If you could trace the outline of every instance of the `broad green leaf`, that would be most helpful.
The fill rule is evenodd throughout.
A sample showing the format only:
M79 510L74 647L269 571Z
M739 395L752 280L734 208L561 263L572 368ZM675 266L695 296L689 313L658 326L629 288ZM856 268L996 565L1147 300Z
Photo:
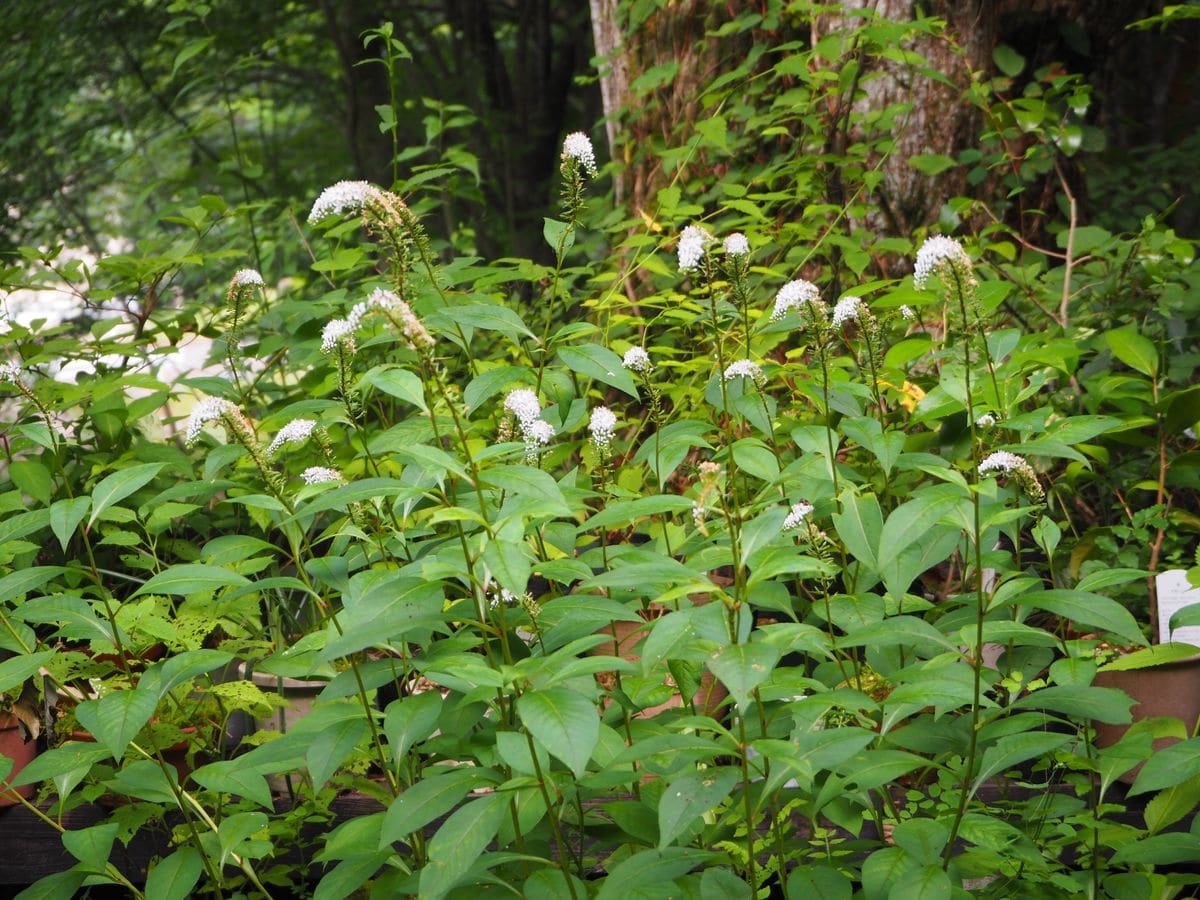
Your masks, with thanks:
M909 646L923 656L931 656L936 652L956 649L956 644L923 619L907 615L891 617L862 627L853 629L849 635L837 639L838 646L843 648L861 646L877 647L882 646Z
M1084 719L1090 719L1111 724L1127 724L1131 722L1130 707L1133 702L1124 692L1115 688L1086 686L1075 684L1063 684L1040 689L1024 696L1013 704L1013 708L1047 709Z
M1026 64L1025 57L1006 43L999 43L993 50L992 57L998 69L1005 75L1009 77L1015 77L1021 73Z
M1187 863L1194 864L1200 854L1197 848L1199 838L1193 833L1176 832L1151 836L1122 846L1111 859L1111 865L1116 866L1140 865L1163 866Z
M214 38L210 36L193 40L186 44L176 55L172 67L172 76L174 76L185 63L206 49L212 42Z
M222 651L207 649L198 649L183 652L173 656L156 665L146 672L139 683L139 687L155 691L160 699L176 687L228 664L233 658L232 654Z
M1021 606L1029 606L1053 613L1075 623L1110 632L1132 645L1144 645L1146 640L1132 614L1123 606L1110 598L1087 591L1054 589L1020 595L1011 601Z
M515 342L523 335L531 338L536 337L517 313L503 306L478 303L473 303L439 310L436 316L429 316L430 321L445 317L460 325L487 331L495 331L505 334Z
M39 669L55 656L55 651L50 650L11 658L0 662L0 695L12 690L26 681L39 671Z
M558 348L558 356L567 367L578 374L589 377L618 389L635 399L639 397L636 385L630 372L623 367L622 360L612 350L594 343L564 346Z
M222 760L199 767L191 773L192 780L209 790L244 797L267 809L273 809L272 796L269 784L264 776L243 766L239 760Z
M191 896L202 872L202 862L199 851L194 846L184 846L154 865L150 870L146 880L145 891L146 897L162 898L162 900L185 900Z
M218 838L220 849L219 864L223 866L244 842L267 827L269 817L263 812L254 811L236 813L225 818L218 827Z
M64 573L66 569L60 566L36 566L28 568L20 569L0 578L0 603L9 603L41 587L51 580Z
M1137 371L1152 378L1156 378L1159 366L1159 355L1153 342L1130 328L1120 328L1104 331L1104 337L1109 347L1119 360Z
M737 704L740 711L744 712L750 701L753 690L769 678L780 658L780 651L772 645L760 643L730 645L708 659L706 665L727 688Z
M130 495L151 481L166 463L148 463L133 466L114 473L97 484L92 493L92 510L88 522L89 529L103 512Z
M929 765L929 761L921 757L900 750L865 750L851 758L844 764L838 767L838 772L846 778L848 784L859 790L868 790L876 788L920 767Z
M877 552L883 527L883 517L875 494L858 495L848 487L842 494L840 500L842 512L832 514L832 520L839 536L852 555L872 571L879 571Z
M564 762L579 779L586 773L588 763L599 739L599 716L596 706L581 694L563 687L550 687L545 689L528 691L516 701L521 720L535 740L551 754Z
M829 865L807 865L796 867L788 873L787 883L788 893L788 900L851 900L853 893L853 885L843 873Z
M335 632L330 625L331 638L317 657L317 662L326 662L374 646L380 645L418 629L428 629L438 626L444 619L444 594L440 583L402 577L388 580L377 585L351 607L343 609L338 615L339 630Z
M485 402L510 385L529 377L529 369L512 366L502 366L502 367L484 370L474 377L464 390L463 397L467 412L472 413L478 411Z
M17 787L67 776L74 777L77 773L80 780L94 764L109 757L108 751L91 743L69 742L59 747L43 752L23 768L13 779L12 786ZM74 779L72 784L78 784L78 779Z
M1144 812L1144 819L1147 827L1151 834L1161 831L1197 809L1200 805L1200 775L1196 775L1155 795L1146 805Z
M933 819L913 817L896 825L893 835L894 843L905 850L912 858L926 865L937 863L950 837L949 827L942 822Z
M147 594L187 595L205 592L215 591L222 587L249 585L249 581L245 576L221 567L202 564L176 564L154 576L133 594L134 597Z
M918 869L906 872L897 879L891 896L908 900L949 900L953 895L950 877L940 864L927 864Z
M62 631L84 639L101 639L115 644L113 629L108 620L100 617L88 602L81 597L69 594L61 594L35 598L22 605L18 611L19 618L30 623L57 623L63 626Z
M496 834L502 821L509 813L509 802L506 794L494 793L470 801L450 816L430 841L428 847L428 863L420 873L420 897L424 900L441 900L463 877L477 861Z
M635 499L608 503L603 510L587 520L580 526L579 531L584 532L628 524L640 517L674 513L692 509L695 501L690 498L674 495L653 495Z
M53 490L53 481L50 471L44 466L40 460L31 459L11 461L8 465L8 476L14 486L46 507L50 504Z
M358 384L372 386L383 393L404 401L424 411L428 411L426 404L423 385L420 378L412 372L399 367L381 367L373 369L364 374Z
M1190 644L1173 642L1168 644L1157 644L1129 653L1122 654L1112 661L1099 668L1099 672L1124 671L1148 668L1189 658L1200 654L1200 648ZM1185 612L1196 607L1188 607L1180 612Z
M388 849L396 841L407 842L411 834L422 831L428 824L456 807L469 791L485 782L482 775L469 769L429 766L424 770L422 778L402 792L389 806L380 830L379 849Z
M1194 737L1187 740L1173 744L1155 752L1139 772L1129 791L1130 796L1170 788L1200 774L1200 737Z
M1070 736L1065 734L1060 734L1040 732L1012 734L1002 738L994 745L987 748L982 757L979 771L971 789L976 792L982 784L994 776L1030 759L1044 755L1066 743Z
M482 555L482 560L491 575L500 586L509 591L516 599L525 595L531 571L531 564L525 544L501 539L493 539L487 544Z
M571 508L567 503L561 488L548 473L526 465L503 465L485 469L480 474L480 480L486 485L520 496L540 501L555 515L571 516Z
M411 748L432 735L437 728L443 702L440 692L436 690L429 690L402 698L389 704L385 710L384 729L393 764L398 766Z
M94 735L99 743L105 747L116 760L121 758L129 744L154 713L158 702L157 695L147 690L133 689L112 692L96 700L85 701L76 707L76 716L80 724Z
M588 893L585 884L573 875L565 875L559 868L543 868L534 872L523 884L521 896L529 898L539 898L539 900L579 900L586 897ZM565 880L569 878L571 882L570 888Z
M77 497L58 501L50 508L50 525L64 552L70 540L79 524L86 515L91 503L91 497Z
M379 851L375 853L342 860L322 877L313 894L313 900L342 900L358 891L379 869L392 854L391 851Z
M310 742L306 754L306 761L312 780L315 791L319 791L354 750L356 746L368 737L369 729L366 719L345 719L319 732Z
M568 250L573 246L575 239L574 228L566 222L550 218L544 218L543 234L547 243L554 252L557 260L560 264Z
M663 849L682 833L698 818L713 809L727 798L739 780L740 770L730 766L688 771L672 781L663 792L658 805L659 848Z
M64 846L88 871L104 873L119 827L117 822L107 822L102 824L82 829L67 830L62 833L62 841Z
M601 884L595 900L625 900L637 890L649 886L666 886L672 880L721 858L718 854L687 847L668 847L658 849L646 849L626 858L614 866Z

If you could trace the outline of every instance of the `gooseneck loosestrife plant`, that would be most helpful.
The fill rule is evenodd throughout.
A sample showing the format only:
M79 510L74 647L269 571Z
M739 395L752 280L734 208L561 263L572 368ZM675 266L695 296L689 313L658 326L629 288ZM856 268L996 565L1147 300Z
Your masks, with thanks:
M1129 723L1129 697L1091 682L1112 647L1145 643L1134 617L1108 594L1146 577L1135 565L1102 572L1084 565L1071 491L1108 451L1104 435L1126 427L1098 390L1079 403L1062 386L1090 384L1076 347L1062 334L1022 327L1015 272L989 233L926 236L913 257L896 238L867 254L835 229L865 201L793 211L803 229L757 211L765 186L729 184L692 202L673 184L641 218L615 224L592 195L600 170L589 137L576 131L562 142L558 217L545 219L546 260L492 260L426 231L430 200L419 188L341 180L319 194L304 226L318 279L226 269L214 372L165 383L147 373L181 326L173 318L100 336L143 368L101 373L84 387L48 379L51 345L29 330L6 346L0 388L14 423L4 446L14 488L0 499L0 698L31 689L51 708L49 750L14 779L42 788L26 810L62 830L61 810L116 794L109 821L63 839L79 865L42 885L74 892L87 879L119 883L134 896L288 896L309 879L318 896L460 897L487 887L518 896L963 896L1169 896L1189 879L1164 867L1187 856L1173 831L1200 803L1194 736L1152 758L1152 728L1136 726L1114 746L1096 747L1093 723ZM170 835L143 888L110 862L112 844L154 822ZM251 729L286 702L250 670L283 687L290 677L325 683L309 714L281 732ZM1141 763L1129 796L1149 795L1144 827L1114 818L1124 798L1115 781ZM334 815L347 791L376 804L348 821ZM195 765L181 776L162 751L183 740ZM1176 419L1164 414L1156 448L1174 448ZM312 866L300 874L283 855L300 844ZM1119 340L1117 358L1160 372ZM68 740L68 723L91 730L95 744Z

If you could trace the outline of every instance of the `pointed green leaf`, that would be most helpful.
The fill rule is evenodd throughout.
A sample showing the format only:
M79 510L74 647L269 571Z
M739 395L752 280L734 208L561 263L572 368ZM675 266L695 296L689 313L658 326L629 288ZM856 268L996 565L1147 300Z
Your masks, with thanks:
M77 497L58 501L50 508L50 525L64 552L70 540L79 524L86 515L91 503L91 497Z
M706 661L707 666L729 691L741 712L745 710L750 701L753 690L769 678L780 658L780 650L771 645L761 643L729 645Z
M87 524L89 529L98 517L107 509L130 495L152 480L166 463L148 463L130 467L116 472L102 480L92 491L92 512Z
M66 830L62 835L63 845L88 871L104 873L119 827L117 822L108 822L87 828L76 830Z
M98 699L80 703L76 709L76 716L80 724L94 735L99 743L105 747L116 760L121 758L129 744L154 713L158 700L155 694L147 690L134 689L113 692Z
M688 771L672 781L663 792L658 804L659 848L664 848L687 829L696 819L713 809L727 798L739 780L740 770L731 766Z
M1105 339L1113 353L1119 360L1137 371L1152 378L1157 376L1159 365L1159 356L1154 343L1131 328L1120 328L1104 332Z
M611 350L598 344L589 344L563 346L558 349L559 358L572 371L616 388L635 399L639 396L636 385L630 372L623 366L622 359Z
M321 731L310 742L306 755L306 760L315 790L320 790L337 769L369 734L369 728L365 719L345 719Z
M159 862L150 869L145 886L145 896L163 900L185 900L190 897L201 875L202 863L199 851L194 847L186 845Z
M419 896L424 900L441 900L462 878L479 858L495 836L502 822L509 813L509 800L505 794L495 793L471 800L449 817L430 841L428 848L428 864L421 870Z
M396 841L406 842L411 834L422 831L427 825L456 807L471 790L486 783L482 775L469 769L432 766L425 769L422 778L402 792L389 806L380 830L379 849L388 849Z
M551 754L564 762L578 778L582 778L592 753L599 739L599 716L595 705L584 696L566 688L552 687L526 692L517 700L517 708L522 721L536 741Z
M132 595L136 597L145 594L188 595L203 592L214 591L225 586L242 586L250 583L246 577L224 568L202 564L177 564L154 576Z
M384 731L390 751L393 764L398 765L413 746L431 736L437 729L443 703L442 695L435 689L401 698L389 704L385 710Z

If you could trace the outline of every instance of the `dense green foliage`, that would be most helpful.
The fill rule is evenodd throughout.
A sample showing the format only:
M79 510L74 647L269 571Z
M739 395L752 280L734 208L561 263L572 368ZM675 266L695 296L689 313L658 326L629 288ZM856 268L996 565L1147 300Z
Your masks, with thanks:
M984 124L976 147L912 160L922 172L963 168L976 194L947 200L941 236L876 234L874 189L912 106L856 107L865 63L888 58L913 78L941 78L907 45L941 26L858 17L813 48L801 39L754 50L700 92L702 117L647 147L667 175L651 209L614 208L579 133L545 159L546 216L534 226L501 212L475 155L455 136L477 113L429 101L423 136L410 140L409 93L380 104L378 124L400 150L393 179L321 187L328 127L298 114L280 83L251 100L238 73L250 52L231 36L270 33L265 23L218 19L182 3L166 20L138 26L171 41L169 84L181 71L232 127L210 173L185 165L176 138L143 149L182 202L160 205L149 191L135 243L89 264L26 246L4 270L12 289L55 283L85 305L79 317L13 319L3 337L0 520L0 700L49 745L14 781L37 786L50 812L117 797L106 822L62 838L78 865L31 888L31 897L112 882L149 897L255 895L468 897L485 888L527 897L727 897L1176 896L1193 886L1200 804L1200 742L1193 722L1152 720L1099 747L1094 726L1130 724L1130 697L1092 682L1100 670L1190 656L1197 648L1176 644L1118 657L1152 642L1153 573L1195 563L1200 461L1196 243L1173 232L1158 209L1121 234L1073 216L1063 168L1088 147L1084 80L1007 56L997 78L977 77L966 94ZM466 203L487 210L541 245L525 257L492 254L455 213ZM172 844L141 887L110 863L114 844L140 831L167 830ZM363 35L375 65L399 80L409 49L388 25ZM334 49L295 26L278 53L325 72ZM278 728L287 679L320 682L308 716ZM331 807L345 790L376 798L379 811L336 824ZM1065 192L1031 227L1029 195L1050 184ZM289 153L274 183L255 159L276 145ZM808 10L792 3L772 26L804 32ZM1122 817L1126 798L1150 797L1142 822ZM733 36L764 24L748 12L725 28ZM178 770L168 753L183 743L189 767ZM278 128L247 140L241 123ZM1153 737L1182 739L1154 755Z

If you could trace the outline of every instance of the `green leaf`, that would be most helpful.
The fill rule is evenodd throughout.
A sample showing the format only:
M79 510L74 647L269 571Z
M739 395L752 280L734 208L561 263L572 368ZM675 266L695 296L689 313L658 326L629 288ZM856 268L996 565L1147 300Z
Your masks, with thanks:
M563 687L552 687L544 689L526 692L516 701L521 720L535 740L551 754L564 762L572 771L576 778L583 778L588 763L599 739L599 714L594 704L581 694Z
M695 502L690 498L668 494L666 495L654 495L608 503L604 509L584 522L579 529L580 533L632 523L636 519L642 517L691 510Z
M1188 388L1174 392L1165 399L1167 412L1165 420L1165 428L1168 434L1178 434L1200 421L1200 385L1194 385Z
M75 785L94 764L109 757L108 751L89 743L71 742L42 753L23 768L14 778L11 786L16 787L71 776ZM70 791L59 791L64 795Z
M76 595L62 594L34 598L20 607L18 614L21 619L30 623L60 623L64 631L78 637L89 639L99 638L114 644L115 638L110 622L99 617L88 602Z
M573 246L575 239L574 228L565 222L550 218L544 218L543 234L547 243L554 252L560 266L567 251Z
M1033 732L1007 735L985 750L980 765L980 769L973 784L972 790L976 792L983 783L994 776L1030 759L1041 756L1063 745L1071 736L1063 734Z
M96 700L85 701L76 707L76 716L80 724L94 735L99 743L105 747L115 759L120 760L129 744L154 713L158 700L154 693L139 689L115 691Z
M1130 796L1170 788L1200 774L1200 738L1195 737L1173 744L1155 752L1139 772L1128 793Z
M528 369L512 366L504 366L486 370L474 377L464 390L463 397L467 412L474 413L489 399L510 385L519 382L530 375Z
M1195 834L1179 832L1147 837L1121 847L1111 859L1112 866L1142 865L1163 866L1184 863L1195 863L1199 854L1197 849L1198 839Z
M698 818L713 809L727 798L739 780L740 770L731 766L688 771L671 782L663 792L658 804L659 850L663 849L687 829Z
M1144 812L1144 818L1147 828L1152 834L1161 831L1195 810L1200 804L1200 775L1196 775L1155 795L1146 805Z
M145 896L163 900L185 900L190 897L201 875L202 863L199 851L194 847L186 845L157 863L150 869L145 886Z
M521 465L506 465L487 468L480 473L480 481L488 486L500 489L513 494L542 502L557 515L570 516L572 511L564 496L561 488L548 473L529 466Z
M744 712L750 701L753 690L769 678L780 658L780 650L771 645L762 643L729 645L706 661L706 665L727 688L737 704L739 711Z
M265 777L256 771L249 770L238 760L221 760L198 768L191 773L192 780L209 790L244 797L269 810L274 809L270 787Z
M13 690L33 676L49 660L55 656L55 651L50 650L32 654L19 656L0 662L0 695Z
M234 657L228 652L209 649L198 649L183 652L173 656L156 665L145 673L139 683L139 688L154 690L160 700L169 692L182 684L228 664Z
M1022 72L1026 64L1025 58L1008 44L1000 43L993 50L993 59L999 71L1009 77L1015 77Z
M1132 645L1145 645L1145 639L1136 621L1128 610L1116 601L1104 596L1087 591L1055 589L1023 594L1010 601L1022 606L1030 606L1050 612L1076 623L1110 632Z
M851 900L853 893L853 886L849 879L834 867L823 865L798 866L788 873L787 883L788 891L788 900Z
M184 64L208 47L213 41L213 37L204 37L192 41L187 44L176 54L172 68L172 75L173 77Z
M393 764L398 766L411 748L416 744L430 737L437 729L443 702L440 692L435 689L401 698L389 704L385 710L384 729Z
M381 851L376 853L343 860L321 878L313 895L313 900L340 900L353 894L372 877L391 855L391 851Z
M1119 360L1137 371L1152 378L1156 378L1159 366L1159 355L1153 342L1130 328L1107 330L1104 334L1105 339L1113 353Z
M877 551L883 526L883 517L875 494L857 495L852 489L846 488L840 498L842 512L832 514L832 520L839 536L852 555L872 571L878 571Z
M244 842L268 826L268 818L264 812L253 811L237 813L227 816L218 826L218 838L220 849L219 865L224 866L231 854L235 853Z
M93 827L66 831L62 833L62 841L64 846L82 865L85 869L103 874L106 870L107 862L120 825L115 822L107 822Z
M9 603L37 589L66 571L62 566L36 566L9 573L0 579L0 603Z
M567 874L556 868L542 868L531 875L522 885L521 896L541 900L576 900L587 897L588 893L585 884L573 875ZM567 886L566 878L570 879L573 890Z
M607 878L601 884L595 900L625 900L639 889L649 886L665 886L673 880L691 871L721 858L717 854L688 847L667 847L659 849L647 849L625 858L610 870Z
M360 386L371 386L383 393L411 404L426 412L428 408L425 401L424 388L420 378L412 372L399 367L381 367L372 369L363 375L359 382Z
M315 791L319 791L342 763L347 759L361 741L365 740L369 733L369 728L365 719L355 718L342 720L322 730L311 740L306 753L306 761L312 780Z
M58 539L61 547L65 551L70 540L79 524L86 515L91 503L91 497L78 497L58 501L50 508L50 523L52 531Z
M493 793L470 801L449 817L430 841L428 847L428 864L421 870L419 895L424 900L441 900L462 878L477 861L496 834L502 822L509 813L509 800L505 794Z
M918 154L909 158L908 164L923 174L929 176L935 176L959 165L952 157L939 154Z
M926 865L937 863L949 839L949 827L940 821L924 818L912 818L897 824L893 834L894 843L905 850L912 858Z
M489 304L476 303L453 307L439 311L437 315L428 317L432 320L444 316L460 325L488 331L495 331L506 335L516 342L521 334L531 338L535 336L517 313L506 307Z
M915 870L904 873L897 880L892 890L891 896L908 900L949 900L953 895L950 877L940 864L929 864Z
M23 492L29 495L35 500L44 505L49 505L51 500L53 484L51 474L39 460L31 459L12 461L8 466L8 475L14 485Z
M423 771L421 779L403 791L388 807L380 832L379 849L389 849L395 841L407 842L411 834L420 832L431 822L453 809L471 790L485 782L482 774L468 769L439 766L429 766Z
M176 564L154 576L133 594L134 597L147 594L186 595L214 591L222 587L233 586L238 587L250 584L249 578L224 568L206 564Z
M514 597L519 598L525 595L531 571L531 564L525 544L496 538L487 544L482 555L482 560L493 578L499 583L500 587L509 591Z
M1200 653L1200 648L1189 644L1173 642L1169 644L1157 644L1129 653L1122 654L1099 669L1100 672L1123 671L1148 668L1193 657ZM1177 616L1196 607L1185 607ZM1200 624L1199 620L1191 624ZM1174 616L1171 625L1174 627Z
M578 374L589 377L618 389L635 399L639 397L638 390L631 374L623 365L620 357L606 347L592 343L580 345L563 346L558 349L558 356L567 367Z
M166 463L148 463L130 467L116 472L102 480L93 490L91 498L92 510L88 522L89 530L100 515L107 509L130 495L151 481Z
M389 579L376 585L355 604L339 613L338 619L342 630L331 638L316 658L318 662L326 662L374 646L385 643L416 629L429 629L443 622L444 593L440 583L401 577Z
M1127 724L1133 721L1129 710L1133 702L1123 691L1113 688L1063 684L1040 689L1024 696L1013 704L1013 708L1047 709L1084 719L1090 719L1110 724Z

